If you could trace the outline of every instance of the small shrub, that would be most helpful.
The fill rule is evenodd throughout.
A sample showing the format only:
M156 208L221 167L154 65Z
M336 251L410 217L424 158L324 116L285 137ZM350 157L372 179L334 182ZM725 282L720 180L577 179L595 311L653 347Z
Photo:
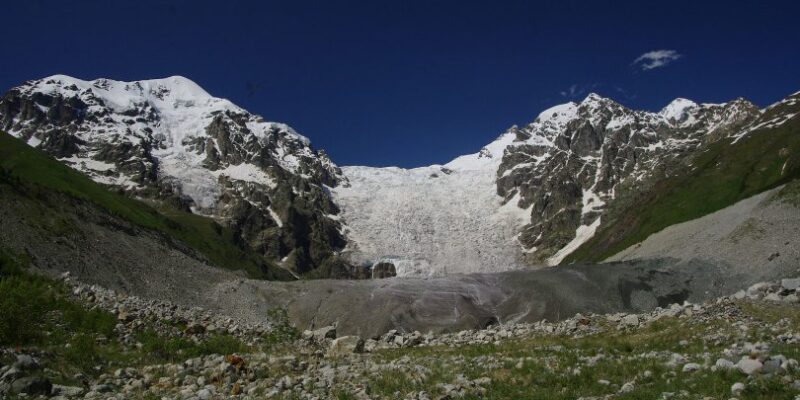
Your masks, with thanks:
M228 335L214 335L199 343L183 338L169 338L160 336L152 330L148 330L139 334L136 339L142 344L142 352L149 357L153 357L161 361L168 361L173 362L205 355L216 354L222 355L247 352L249 349L237 339Z
M84 371L89 371L102 361L100 350L94 338L88 334L80 333L71 338L67 346L63 347L62 355L68 362Z
M99 334L109 337L113 336L117 321L113 314L97 309L88 310L80 305L69 302L65 302L62 306L63 312L63 319L69 330L82 333Z
M45 314L54 308L56 302L51 287L43 280L35 277L22 275L5 276L0 281L0 345L24 345L34 343L42 338L42 328L45 322Z
M267 350L273 349L274 345L292 342L300 337L300 332L290 323L287 311L282 308L275 308L268 311L268 317L270 321L273 321L272 329L264 335L265 346Z
M199 355L218 354L223 355L237 353L243 353L248 351L248 348L243 343L233 336L225 335L215 335L200 343L198 348L199 352L198 357Z

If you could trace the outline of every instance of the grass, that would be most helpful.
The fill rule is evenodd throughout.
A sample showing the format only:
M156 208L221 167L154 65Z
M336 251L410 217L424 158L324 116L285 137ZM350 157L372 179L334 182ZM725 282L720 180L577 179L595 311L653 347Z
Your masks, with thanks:
M266 279L292 279L289 275L268 260L238 243L231 230L221 226L212 219L172 209L162 212L146 204L110 190L57 161L40 151L7 134L0 132L0 183L13 187L16 193L38 204L45 204L63 214L48 222L50 234L56 235L68 233L72 229L70 218L70 205L54 200L53 192L65 195L78 202L85 202L102 209L112 216L122 219L142 228L158 232L170 239L184 244L206 257L212 264L223 268L245 270L250 277Z
M164 338L152 330L147 330L140 333L136 336L137 341L142 344L142 354L147 355L144 358L153 363L176 362L187 359L212 354L229 354L250 352L252 349L244 345L237 339L228 335L218 334L214 335L199 343L181 337L171 338Z
M564 264L579 261L601 261L669 226L701 217L733 204L740 200L800 178L800 121L796 118L776 128L759 130L751 133L735 144L726 139L709 144L692 162L690 167L658 183L648 192L639 196L632 196L623 202L627 205L623 210L620 205L610 210L609 216L613 222L598 231L596 235L565 259Z
M439 393L438 384L455 382L457 374L464 374L469 380L487 376L492 379L485 394L464 397L472 399L573 399L585 396L602 396L615 393L627 382L635 382L633 391L613 397L623 399L657 399L667 392L689 391L693 396L676 398L729 398L732 383L747 381L745 376L737 371L713 371L706 369L690 373L666 365L670 353L677 352L686 356L690 362L703 363L708 354L712 364L727 346L738 341L754 341L768 339L772 333L766 323L743 338L738 336L742 333L722 318L702 323L678 318L664 318L633 332L612 330L577 339L567 336L546 336L502 341L499 345L481 344L453 347L428 347L384 350L376 355L384 362L406 358L409 364L423 367L430 372L422 380L415 380L411 374L377 374L369 377L368 388L376 397L393 398L395 392L407 393L417 391ZM742 302L739 306L743 314L760 321L774 323L783 319L790 326L800 326L800 308L793 306L775 306L770 304ZM761 376L750 381L739 399L789 399L800 393L776 377ZM798 345L774 346L770 354L782 354L788 357L798 357ZM604 355L593 365L579 361L598 355ZM610 385L600 384L600 380L610 381ZM576 366L580 367L580 373L573 372ZM653 354L647 358L640 354Z
M800 180L796 180L791 182L778 191L772 200L775 201L782 201L792 205L800 208Z
M46 365L53 374L51 378L57 383L74 383L71 378L77 373L94 376L111 371L115 368L169 362L179 362L190 358L213 354L246 353L254 350L232 336L220 334L211 336L199 341L158 335L152 328L143 330L136 335L136 339L141 343L140 347L127 348L122 345L115 330L117 322L115 315L99 309L90 309L70 299L68 289L63 283L27 271L25 260L6 251L0 251L0 347L37 348L46 360Z

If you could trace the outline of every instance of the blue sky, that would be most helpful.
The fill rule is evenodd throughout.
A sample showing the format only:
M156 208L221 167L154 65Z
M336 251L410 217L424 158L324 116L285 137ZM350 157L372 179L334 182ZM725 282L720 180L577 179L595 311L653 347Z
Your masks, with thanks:
M457 155L475 152L512 124L525 124L549 106L584 97L590 90L613 98L630 107L657 110L677 96L704 102L723 102L740 96L764 106L800 89L800 31L797 27L798 2L714 2L466 1L251 1L60 1L26 0L3 4L4 40L0 42L0 86L4 91L26 80L61 73L87 79L102 77L131 80L181 75L191 78L215 96L224 97L269 120L287 122L328 152L337 164L410 167L446 162Z

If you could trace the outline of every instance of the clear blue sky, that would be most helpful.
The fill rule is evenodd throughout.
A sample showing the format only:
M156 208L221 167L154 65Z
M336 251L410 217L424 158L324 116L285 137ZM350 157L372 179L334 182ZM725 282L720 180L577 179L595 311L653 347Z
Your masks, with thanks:
M325 149L339 165L412 166L443 163L457 155L474 152L511 125L529 123L542 109L595 91L631 107L657 110L679 95L701 102L722 102L741 96L764 106L800 89L800 38L798 2L742 1L597 2L581 1L289 1L62 1L27 0L3 3L3 39L0 43L0 86L4 91L26 80L61 73L89 80L99 77L130 80L182 75L197 82L213 95L226 98L270 120L286 122L311 139L315 147ZM640 55L657 50L673 50L650 58L633 64ZM645 70L659 60L666 65Z

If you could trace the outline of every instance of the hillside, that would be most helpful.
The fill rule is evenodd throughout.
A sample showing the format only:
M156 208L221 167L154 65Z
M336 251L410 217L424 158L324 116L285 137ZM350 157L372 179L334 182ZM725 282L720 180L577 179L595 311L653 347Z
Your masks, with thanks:
M627 197L612 204L609 214L609 224L602 227L595 236L568 257L566 261L601 261L669 226L704 216L746 198L800 177L800 117L796 116L800 108L800 93L768 108L755 125L733 137L720 140L709 144L700 152L687 160L686 165L672 172L670 176L658 182L648 191L627 190L623 187L619 192Z
M84 244L95 239L80 229L91 225L106 228L116 234L146 238L157 245L176 250L200 262L224 268L244 271L250 277L272 279L290 279L290 275L264 258L237 243L230 230L207 218L190 213L167 209L162 212L151 206L110 190L17 139L0 132L0 184L3 218L3 242L5 246L13 245L16 251L37 254L37 248L30 248L36 244L69 242L72 249L65 254L85 251ZM63 257L50 249L54 260L47 260L39 254L45 266ZM119 258L132 257L128 262L137 262L134 252L119 254ZM106 252L117 252L123 249L108 248ZM24 240L25 233L32 235L29 241Z
M340 181L338 169L324 154L311 148L309 140L284 124L269 122L240 108L227 100L213 97L193 82L182 77L126 82L103 79L87 81L61 75L26 82L7 92L0 100L0 129L47 153L99 183L111 186L129 196L146 200L162 208L168 208L212 218L228 229L234 241L298 276L321 268L328 272L340 266L334 253L344 245L335 216L337 209L326 192L325 185L334 186Z

